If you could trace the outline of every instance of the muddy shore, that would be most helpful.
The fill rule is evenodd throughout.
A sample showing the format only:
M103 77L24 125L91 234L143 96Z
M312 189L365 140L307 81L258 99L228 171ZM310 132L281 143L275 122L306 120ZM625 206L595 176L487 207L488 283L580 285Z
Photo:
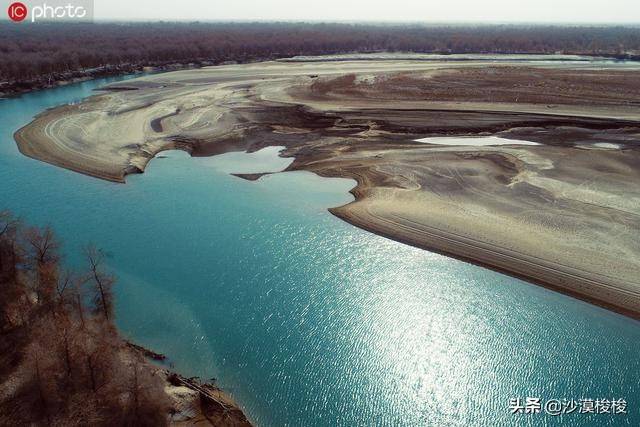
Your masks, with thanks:
M130 80L80 104L47 110L15 134L20 150L30 157L100 178L123 183L127 174L141 172L157 152L174 147L199 156L278 145L287 147L282 155L296 158L287 170L308 170L324 176L355 178L354 203L331 210L335 215L359 227L399 241L452 256L520 277L633 317L640 317L640 189L640 167L640 69L573 64L473 61L461 63L399 60L271 62L187 70ZM413 141L422 137L495 135L514 140L534 141L541 145L443 146ZM619 149L603 149L596 144L608 144Z

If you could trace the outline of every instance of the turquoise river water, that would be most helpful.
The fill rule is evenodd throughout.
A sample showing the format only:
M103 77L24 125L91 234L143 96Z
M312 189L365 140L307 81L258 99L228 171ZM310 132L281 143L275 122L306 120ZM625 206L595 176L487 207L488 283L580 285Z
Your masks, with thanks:
M165 158L152 160L145 174L129 177L126 185L115 184L77 174L21 156L11 134L43 109L80 100L110 79L102 79L0 100L0 208L10 209L31 223L52 225L65 245L68 263L78 265L80 247L91 240L109 253L109 267L117 276L117 320L123 334L143 345L167 355L180 373L217 379L219 385L230 392L257 426L557 425L640 425L640 323L554 292L479 267L397 243L360 230L333 217L325 209L353 200L347 191L354 185L351 180L323 179L309 173L282 173L252 183L229 175L230 168L250 169L265 162L271 167L282 167L282 159L237 154L208 158L191 158L182 152L167 152ZM544 399L625 398L628 415L592 415L575 413L556 417L540 414L510 414L509 398L539 397Z

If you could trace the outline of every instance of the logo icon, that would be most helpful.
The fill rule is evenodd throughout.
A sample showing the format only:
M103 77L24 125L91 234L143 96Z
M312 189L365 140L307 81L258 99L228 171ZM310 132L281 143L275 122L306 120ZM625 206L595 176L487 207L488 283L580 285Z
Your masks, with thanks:
M28 9L23 3L19 2L14 2L9 6L8 11L8 15L11 20L15 22L19 22L23 20L27 17Z

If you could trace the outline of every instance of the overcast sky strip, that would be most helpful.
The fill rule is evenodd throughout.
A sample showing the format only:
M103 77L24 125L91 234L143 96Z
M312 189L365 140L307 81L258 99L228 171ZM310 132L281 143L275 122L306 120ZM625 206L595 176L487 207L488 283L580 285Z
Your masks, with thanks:
M483 1L457 0L418 1L400 0L389 1L371 0L236 0L229 1L211 0L190 0L168 1L146 0L95 0L95 18L101 20L295 20L331 21L446 22L536 22L559 23L640 23L640 0L613 0L603 1L581 0L538 0L534 1L500 0L487 0Z

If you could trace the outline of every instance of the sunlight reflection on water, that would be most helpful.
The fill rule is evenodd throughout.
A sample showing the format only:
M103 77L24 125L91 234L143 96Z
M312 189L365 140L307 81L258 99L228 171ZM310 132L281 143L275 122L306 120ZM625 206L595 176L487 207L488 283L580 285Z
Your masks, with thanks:
M637 322L516 279L364 232L329 215L325 208L351 202L352 180L324 179L310 173L296 172L269 175L253 183L234 177L215 167L220 158L191 158L181 151L151 162L146 174L130 177L126 185L103 182L19 156L11 137L13 131L46 107L88 95L92 84L41 92L0 102L0 200L27 220L37 224L51 223L66 245L69 263L78 264L77 249L91 239L112 255L108 262L119 278L117 289L117 321L127 337L167 355L182 373L218 378L219 384L231 392L258 426L396 425L510 425L516 423L506 407L509 397L539 396L549 398L626 397L634 409L628 418L582 415L560 420L568 425L595 422L606 425L638 425L637 399L640 394L640 326ZM518 419L524 424L553 422L539 418Z

